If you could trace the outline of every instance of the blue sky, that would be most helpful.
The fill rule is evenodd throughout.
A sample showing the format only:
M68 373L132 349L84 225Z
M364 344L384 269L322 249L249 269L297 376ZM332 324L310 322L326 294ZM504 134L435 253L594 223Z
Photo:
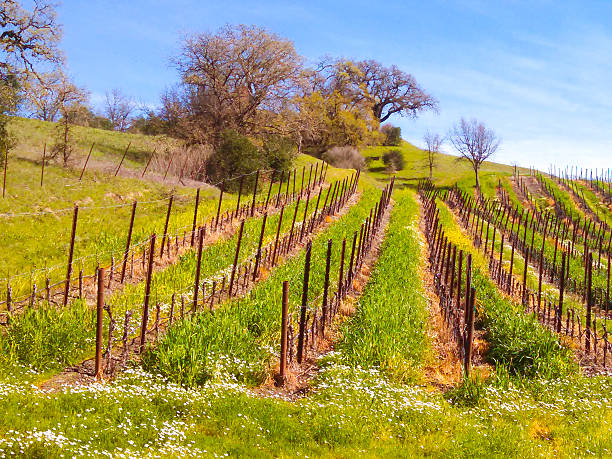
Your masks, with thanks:
M550 164L609 168L612 148L612 2L606 1L413 1L327 1L293 2L177 0L171 1L93 1L65 0L59 9L59 20L64 26L63 45L71 72L77 83L91 90L93 103L101 103L105 91L116 87L150 105L156 104L163 89L175 83L178 77L168 61L176 51L182 34L201 31L213 31L225 24L256 24L292 40L298 52L313 62L326 55L359 59L373 58L387 65L394 64L413 75L424 88L440 100L440 114L425 114L418 119L392 118L392 123L401 126L404 139L420 146L426 129L445 134L460 117L476 117L494 129L502 137L502 145L493 160L510 164L531 165L547 170ZM453 152L447 144L444 151Z

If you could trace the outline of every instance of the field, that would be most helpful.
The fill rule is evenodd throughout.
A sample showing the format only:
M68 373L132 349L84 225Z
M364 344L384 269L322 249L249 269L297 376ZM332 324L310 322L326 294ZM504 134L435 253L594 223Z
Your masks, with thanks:
M52 124L18 118L12 127L19 142L8 162L6 196L1 200L0 323L0 456L175 457L227 456L254 457L440 457L607 457L612 455L612 411L609 338L611 210L610 177L552 174L486 162L481 172L481 195L475 191L472 168L454 157L441 154L431 181L424 152L406 143L399 147L406 162L403 171L387 172L380 158L389 147L366 148L368 167L361 171L338 169L300 154L290 181L262 171L256 192L232 193L155 169L141 176L154 149L170 147L171 140L81 128L76 134L78 153L70 169L46 163L41 186L43 146L53 129ZM91 142L96 143L90 168L80 177ZM118 174L114 174L130 141L130 148Z

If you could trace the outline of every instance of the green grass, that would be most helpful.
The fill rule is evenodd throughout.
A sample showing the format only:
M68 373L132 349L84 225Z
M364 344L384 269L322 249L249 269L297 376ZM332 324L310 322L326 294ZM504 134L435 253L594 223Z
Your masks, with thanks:
M420 249L418 218L418 206L412 192L398 191L395 195L395 205L389 225L388 236L383 243L381 256L377 261L369 281L358 301L356 313L341 329L342 338L338 346L343 362L351 366L359 366L363 368L377 367L399 380L419 380L418 372L423 362L428 346L428 339L426 335L427 312L426 301L419 275Z
M536 376L550 378L555 378L565 376L576 371L576 366L572 359L570 350L561 346L556 335L542 326L532 314L525 314L522 305L514 303L500 293L488 276L487 261L482 253L475 249L470 239L461 231L448 207L441 203L438 207L440 211L439 216L447 237L461 249L473 255L473 284L476 288L477 316L486 332L486 337L489 344L488 358L495 364L508 369L513 374L530 377Z
M355 303L356 313L341 323L333 352L318 360L318 368L304 397L290 401L267 395L267 387L257 387L277 366L280 330L281 282L290 279L290 310L294 328L302 289L304 252L282 262L244 298L223 303L214 313L204 312L176 323L145 355L146 374L139 364L110 382L46 393L31 385L92 353L94 313L79 301L61 311L42 304L13 319L0 335L0 456L40 457L77 456L184 456L227 455L241 457L442 457L608 457L612 455L612 381L609 377L581 377L567 349L560 346L556 337L498 291L487 276L487 262L458 227L446 205L439 210L450 240L474 255L479 327L484 328L489 345L488 358L497 368L487 380L469 380L445 394L419 377L422 366L436 363L429 339L430 325L420 272L423 247L417 224L418 211L413 192L401 186L415 187L418 180L428 174L422 151L405 143L401 148L408 166L399 173L390 225L370 279ZM71 208L74 201L85 200L94 207L162 198L159 208L145 208L137 221L138 241L163 224L166 197L175 192L177 206L171 220L172 231L191 224L194 190L92 173L79 185L77 172L49 166L45 188L40 191L38 161L43 142L50 137L53 125L29 120L16 120L20 142L10 163L16 166L9 182L9 198L0 202L0 212ZM32 260L60 263L59 276L64 269L70 214L5 221L15 244L6 247L0 270L29 271ZM371 163L371 177L362 175L360 202L313 239L310 300L322 293L327 239L332 238L332 291L336 287L341 239L351 238L381 194L375 183L388 178L377 159ZM128 208L84 210L77 235L78 256L123 249L129 212ZM152 143L160 139L78 128L78 143L83 155L93 139L100 146L96 159L118 161L128 140L133 140L134 154L126 166L140 169ZM195 253L187 251L176 264L153 276L153 302L160 301L177 289L189 288L193 279ZM434 176L437 185L450 188L456 181L462 190L473 193L474 175L468 165L442 155ZM233 233L204 249L202 276L206 279L229 265L233 259L236 237ZM487 162L481 174L482 194L493 198L499 179L516 204L508 179L512 168ZM127 309L134 309L136 324L142 301L141 283L106 297L117 316ZM260 216L246 222L241 260L253 252L259 234ZM206 191L200 214L203 220L216 211L217 191ZM278 215L269 216L265 242L272 240ZM330 169L328 182L346 175L347 171ZM369 148L365 155L378 156L389 148ZM226 200L227 209L236 205L234 194ZM314 160L300 156L297 168ZM552 257L550 241L546 241L546 257ZM499 246L507 260L510 248ZM291 221L284 217L283 232ZM536 234L536 247L543 240Z
M54 128L50 123L16 118L12 124L20 140L9 162L6 199L0 199L0 222L4 231L0 245L3 255L0 259L0 301L5 300L7 281L10 277L14 299L28 294L35 283L40 291L44 286L48 276L52 285L65 278L71 229L73 205L77 204L80 208L76 235L74 272L84 268L85 274L91 274L98 263L108 266L112 257L119 259L123 253L129 225L132 201L138 200L132 240L132 245L143 243L151 233L162 234L170 195L175 196L169 223L169 234L191 230L196 188L123 177L113 177L101 172L89 172L79 181L80 169L66 169L52 163L46 166L44 187L40 187L40 164L28 157L28 151L37 148L37 143ZM75 136L77 142L88 142L92 139L111 155L117 154L120 144L131 141L134 146L145 148L152 140L148 137L80 127ZM216 214L219 195L218 189L202 184L198 216L200 224ZM294 164L298 171L304 166L308 175L309 166L317 161L312 157L300 155ZM225 193L222 211L235 208L237 194ZM327 181L345 177L348 172L329 167ZM268 182L260 182L258 200L265 200L268 190ZM250 202L250 193L242 197L242 203ZM272 189L273 197L279 188L276 184ZM138 157L134 164L144 165ZM169 145L164 139L153 139L163 143ZM300 186L300 176L296 185Z
M408 185L416 190L419 180L429 177L429 170L426 161L426 153L422 150L404 141L400 147L368 147L362 152L368 160L368 174L379 180L387 180L389 176L382 161L382 155L389 150L400 150L404 159L405 165L404 169L395 174L398 184ZM474 172L469 162L462 160L455 156L439 153L433 175L433 181L436 186L447 188L457 184L463 190L472 193L475 186L475 179ZM495 188L500 177L509 176L513 174L513 167L488 161L481 166L480 174L481 190L485 196L490 197L495 196ZM525 169L519 169L523 174Z
M107 454L164 456L220 454L242 457L346 457L407 457L440 456L467 457L608 456L612 452L610 382L608 378L579 378L519 380L504 375L503 370L489 382L477 382L459 392L446 395L418 385L399 383L389 372L377 370L377 358L353 359L348 347L346 357L342 348L337 351L338 357L321 362L321 371L312 384L312 392L306 397L290 402L250 392L227 371L218 371L198 387L186 388L137 369L123 375L110 384L64 390L54 394L46 394L28 386L0 383L0 452L30 457L52 457L61 454L87 456ZM409 273L416 275L417 234L413 230L415 206L410 195L397 195L397 202L405 205L395 207L388 235L408 244L408 248L398 253L396 245L387 242L358 306L362 318L347 323L347 330L366 324L389 324L388 319L374 306L382 304L373 289L382 282L390 295L397 295L393 281L381 278L397 271L397 266L406 266ZM423 304L418 299L422 286L415 280L402 285L404 309ZM408 356L412 354L381 341L371 346L382 354ZM407 334L419 336L421 332L409 322L404 324ZM238 318L236 333L251 333ZM389 330L399 338L400 327L394 326ZM402 305L394 305L394 311L400 311ZM199 334L202 328L191 328Z
M78 164L82 163L87 155L92 144L95 144L91 158L114 161L118 164L127 146L131 144L122 167L131 168L141 168L154 150L161 152L179 143L165 136L151 136L113 131L73 125L72 130L75 151L73 161ZM9 128L17 140L17 143L10 155L41 163L42 159L44 143L47 143L47 153L55 141L57 123L17 117L12 117Z
M84 357L91 348L95 340L95 312L86 306L84 302L76 301L70 307L62 310L46 305L42 305L38 308L29 308L24 313L12 318L10 324L0 334L0 375L16 377L20 369L27 368L31 370L31 374L52 372L60 370Z
M158 345L151 349L145 361L148 370L161 372L172 380L185 385L193 385L208 380L217 368L218 363L227 364L227 370L242 383L256 384L261 382L272 362L273 350L279 347L281 298L279 287L283 280L290 279L290 312L294 318L293 326L296 330L295 314L300 303L303 281L303 269L305 256L303 252L274 269L268 278L259 284L244 298L232 301L216 310L213 314L201 313L194 318L180 322L171 328ZM317 235L312 241L311 273L308 294L310 299L317 298L322 293L327 239L334 240L331 263L331 273L337 273L340 262L340 240L352 236L380 196L380 191L370 185L364 191L361 200L322 233Z

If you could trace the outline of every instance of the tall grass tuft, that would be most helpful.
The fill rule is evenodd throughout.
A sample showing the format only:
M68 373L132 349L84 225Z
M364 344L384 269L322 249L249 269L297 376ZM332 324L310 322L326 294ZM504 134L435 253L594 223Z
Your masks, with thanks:
M94 340L95 318L95 311L88 309L83 301L77 300L69 308L61 309L45 304L35 308L28 309L22 314L11 317L9 326L0 335L0 365L5 366L18 365L29 366L38 372L56 368L60 368L73 363L90 349Z

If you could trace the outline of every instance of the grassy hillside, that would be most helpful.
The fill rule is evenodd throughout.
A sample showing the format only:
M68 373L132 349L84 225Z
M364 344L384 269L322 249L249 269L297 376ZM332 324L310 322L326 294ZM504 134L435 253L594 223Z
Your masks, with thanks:
M406 142L402 142L402 146L396 147L379 146L366 148L363 152L365 157L369 159L368 172L379 180L388 180L390 174L386 170L382 157L385 152L392 150L400 150L405 162L404 169L395 173L398 182L414 188L420 179L429 177L429 170L426 152ZM467 190L475 186L474 172L469 162L465 160L460 160L455 156L439 153L436 157L436 163L433 173L433 181L437 186L448 187L457 183L460 188ZM513 167L511 166L488 161L481 166L480 179L482 191L485 196L494 196L499 178L512 175Z
M127 168L138 166L146 160L154 149L160 151L164 148L176 144L173 140L164 136L148 136L139 134L125 133L79 126L72 127L75 150L74 161L80 164L87 155L92 143L96 143L92 152L92 158L116 161L120 159L129 143L132 142L124 164ZM10 129L18 142L11 152L14 156L40 162L42 158L43 146L46 142L48 149L55 142L56 134L58 128L57 124L33 119L15 117L11 120Z
M74 205L79 205L79 210L74 259L76 272L81 269L90 274L98 263L108 264L113 256L118 260L125 246L133 201L138 201L135 217L132 246L140 243L153 233L160 234L164 227L169 197L175 196L168 226L169 235L191 227L196 189L201 186L198 220L202 223L216 213L219 197L219 190L204 183L189 181L190 186L178 184L175 179L164 182L160 177L118 176L99 170L87 171L80 181L81 165L92 142L97 142L93 152L102 160L115 166L119 162L128 143L132 141L133 160L123 164L141 171L153 147L172 147L173 140L162 137L152 137L75 126L74 139L79 150L74 167L65 168L53 162L46 165L44 172L44 185L40 184L43 143L51 138L56 124L15 117L11 126L18 143L9 158L5 199L0 199L0 220L3 236L0 240L0 249L4 254L0 259L0 298L5 299L7 279L11 278L14 296L36 283L40 289L48 275L52 284L63 278L69 245ZM235 208L237 199L237 193L225 193L221 211ZM298 171L317 162L314 158L303 155L297 158L295 165ZM264 199L268 190L267 183L260 183L258 199ZM328 174L329 181L345 174L331 168ZM271 191L275 193L279 190L276 184Z
M237 222L206 240L197 276L198 254L188 243L153 269L144 354L136 351L144 316L146 281L138 274L128 286L106 286L105 301L116 322L102 316L104 350L111 330L112 357L126 361L126 370L98 382L92 377L96 316L91 299L74 299L65 307L49 304L41 297L17 313L3 310L0 333L0 456L41 457L75 456L92 457L199 457L207 455L241 457L575 457L612 455L612 379L604 374L588 378L581 373L579 342L550 330L515 297L504 293L490 275L489 260L476 245L474 233L461 226L457 207L445 201L434 202L446 240L474 258L472 285L476 290L477 376L463 377L457 333L441 313L442 277L433 273L442 259L428 256L436 247L435 235L426 230L423 202L427 195L413 192L420 180L429 176L425 152L405 142L399 148L405 160L385 215L381 210L389 177L380 157L393 147L370 147L363 152L370 160L356 190L335 212L321 213L323 207L346 190L352 171L330 167L324 187L267 213L245 217L240 247ZM53 137L54 124L16 118L11 128L19 141L9 160L7 196L0 200L0 302L7 298L9 276L14 295L29 295L35 282L40 293L47 275L52 282L64 279L73 207L79 205L74 267L91 273L98 262L108 265L110 256L120 257L125 245L132 201L138 201L132 244L146 243L150 234L163 231L169 196L175 196L168 229L179 234L191 228L196 187L201 187L198 222L210 221L217 209L219 190L206 184L137 176L152 151L172 147L173 140L77 127L74 132L78 152L72 169L49 163L42 188L40 182L42 145ZM305 240L251 277L250 264L237 272L244 289L233 296L220 294L235 265L253 259L260 241L270 248L280 234L280 247L314 214L321 223L311 235L310 274L306 276ZM433 184L443 189L455 185L472 194L475 176L469 164L450 155L438 155ZM499 180L515 206L523 206L511 179L513 167L487 161L481 171L482 193L493 198ZM280 366L282 282L288 280L288 374L282 389L274 384ZM555 255L555 241L538 226L525 227L522 238L531 238L548 259ZM127 175L115 177L110 173L131 141ZM93 141L96 166L79 181L80 167ZM515 251L497 235L494 249L506 263ZM305 364L296 363L301 317L306 338ZM371 234L373 221L382 222L370 251L361 244ZM226 192L221 210L236 209L238 195ZM280 187L265 184L259 187L258 200L276 194ZM294 167L307 170L318 160L300 154ZM576 255L569 270L576 279L585 271ZM565 309L575 302L581 315L582 298L566 293ZM545 295L555 301L557 288L545 278ZM533 265L527 267L529 286L538 285ZM524 259L516 255L514 276L522 275ZM317 319L328 315L325 333L319 332ZM467 291L466 270L456 291ZM503 226L485 228L486 240ZM340 290L348 294L342 302L333 303ZM455 314L464 316L462 301L457 302ZM592 276L602 286L603 269ZM194 290L202 293L193 309ZM584 190L590 204L597 196ZM358 265L360 253L369 261ZM331 289L325 303L325 284Z

